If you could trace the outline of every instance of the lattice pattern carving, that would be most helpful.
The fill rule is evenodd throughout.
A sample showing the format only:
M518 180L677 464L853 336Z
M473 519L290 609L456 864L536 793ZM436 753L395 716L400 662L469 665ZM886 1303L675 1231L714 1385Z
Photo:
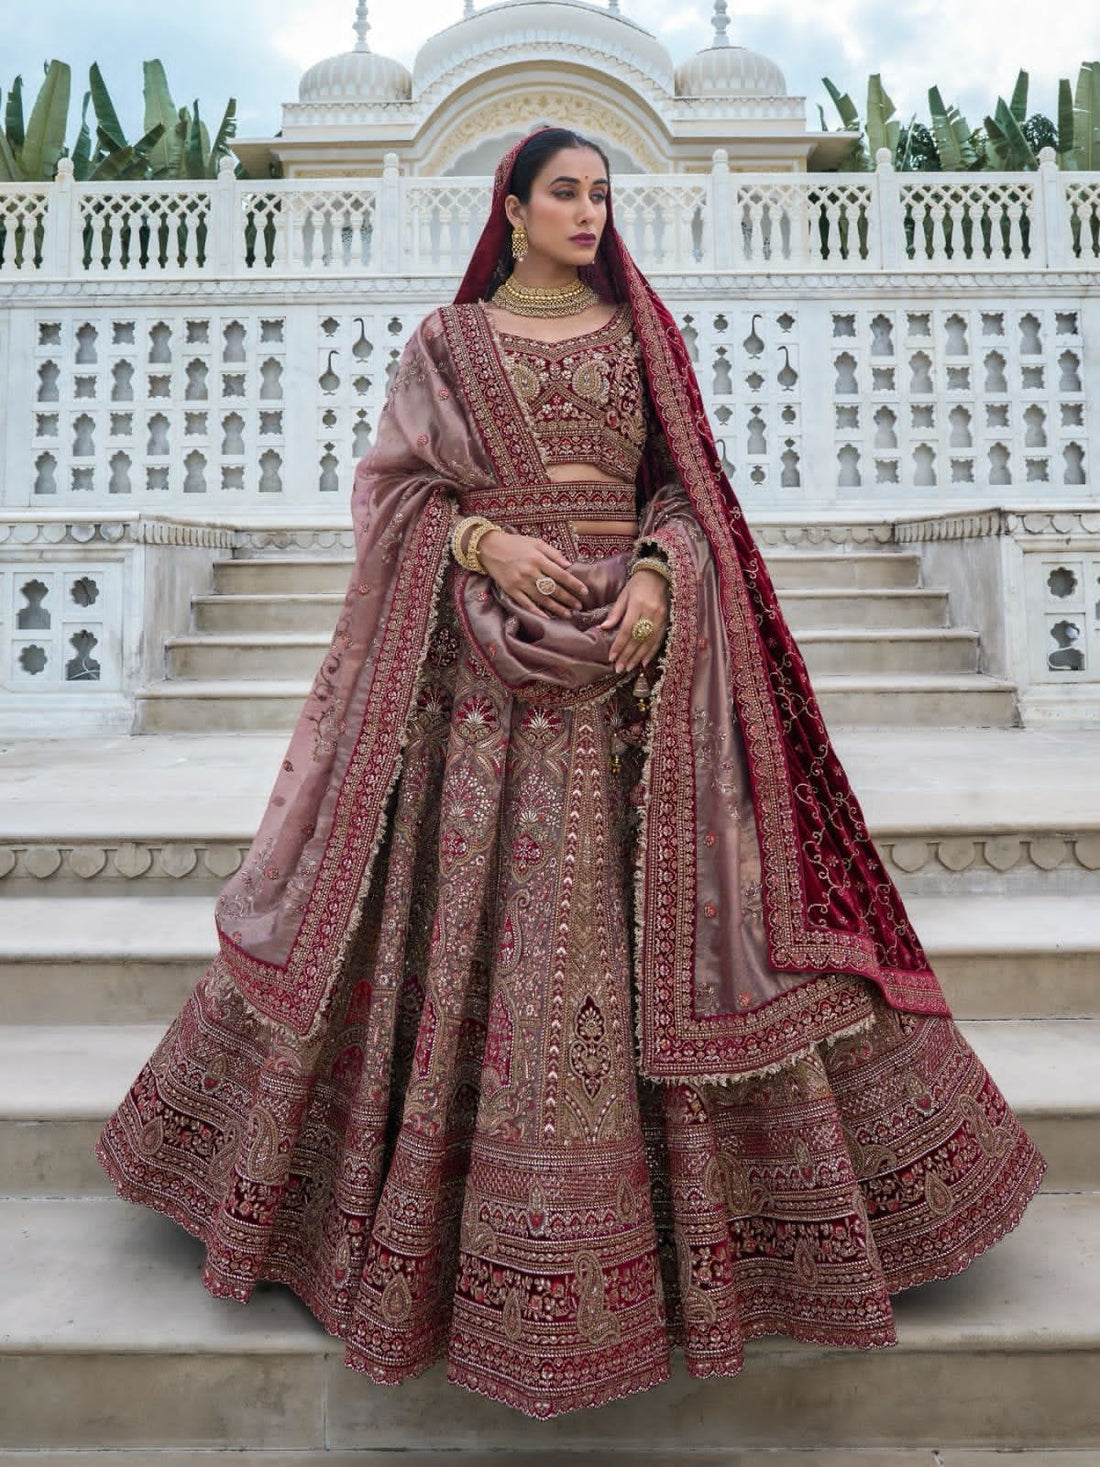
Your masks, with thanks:
M834 310L831 314L835 437L838 488L909 485L931 498L976 492L974 486L1028 486L1035 492L1085 484L1087 438L1082 372L1083 352L1079 312L1049 304L998 308L915 304L910 308Z
M155 184L145 184L141 189L129 190L113 185L90 192L81 191L76 195L83 250L81 266L89 275L118 274L140 275L143 279L159 272L191 271L205 266L213 215L211 188L159 190Z
M1083 264L1100 260L1100 184L1094 177L1085 182L1067 178L1065 190L1072 255Z
M747 307L722 311L702 306L679 314L678 323L694 360L701 387L706 397L724 465L738 491L785 498L799 496L803 488L800 353L798 320L792 311L776 308L754 312Z
M907 258L942 266L951 261L991 262L1024 262L1030 257L1032 233L1038 218L1034 177L1022 174L998 182L975 176L933 175L916 182L905 181L899 184Z
M415 308L407 312L375 308L351 314L322 312L318 323L317 400L318 457L316 486L319 496L337 495L341 510L350 490L354 465L371 444L375 424L406 339L423 313Z
M42 265L48 194L45 187L37 188L32 186L9 192L0 191L0 277L32 273Z
M284 421L285 319L281 314L258 312L100 312L77 316L41 313L36 321L32 445L33 491L36 502L87 500L100 504L118 495L117 503L238 503L243 490L281 494Z
M0 564L0 638L7 649L1 683L9 692L50 692L72 687L116 689L120 686L119 624L120 566L95 563L68 565L41 561Z
M628 174L615 184L614 212L616 225L634 256L649 265L667 269L681 268L697 264L703 257L704 230L708 203L708 188L704 181L662 184L647 180L639 182Z
M1030 554L1026 557L1029 575L1028 588L1032 678L1040 682L1074 683L1100 680L1100 553L1067 552L1063 555Z
M734 194L734 261L761 266L783 264L826 264L835 268L869 259L874 185L869 181L840 181L834 178L826 182L809 176L788 181L738 182Z
M452 184L435 181L430 184L406 183L405 190L403 252L411 270L436 269L462 270L468 261L489 210L492 192L490 181L456 181Z
M374 186L342 189L329 187L296 190L288 198L291 222L288 265L293 270L316 274L359 273L371 269L375 221L376 195Z

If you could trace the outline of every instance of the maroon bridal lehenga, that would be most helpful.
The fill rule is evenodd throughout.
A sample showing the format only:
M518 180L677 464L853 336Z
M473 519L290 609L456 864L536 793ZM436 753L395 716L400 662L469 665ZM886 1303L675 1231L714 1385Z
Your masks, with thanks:
M449 1380L539 1417L596 1405L665 1380L675 1345L694 1376L736 1374L748 1339L772 1333L839 1347L887 1346L896 1339L889 1294L960 1270L1017 1224L1046 1163L956 1026L841 769L764 566L720 465L681 335L608 223L589 279L618 309L603 328L550 346L499 332L482 307L501 257L513 149L498 169L492 214L455 303L429 313L408 343L352 494L357 556L340 621L295 730L249 858L218 900L219 953L103 1131L96 1153L122 1195L172 1217L206 1244L205 1286L244 1302L259 1279L285 1282L345 1347L348 1366L395 1384L444 1357ZM584 609L565 622L533 616L449 556L455 515L474 511L559 545L589 589ZM636 543L668 560L673 609L649 704L610 666L600 618L621 587ZM549 480L553 460L614 465L637 485ZM621 537L576 538L572 521L634 519Z

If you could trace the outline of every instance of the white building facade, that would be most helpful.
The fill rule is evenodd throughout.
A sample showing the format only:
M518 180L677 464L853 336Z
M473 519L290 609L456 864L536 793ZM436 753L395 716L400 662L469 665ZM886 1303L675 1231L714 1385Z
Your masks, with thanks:
M0 185L0 732L37 734L132 730L141 690L164 677L165 640L184 630L219 558L348 555L347 495L406 336L427 309L452 296L487 211L492 166L509 143L544 121L574 127L605 144L613 162L616 222L688 340L728 472L765 546L914 546L959 613L981 630L984 671L1014 684L1022 722L1100 720L1100 480L1094 467L1100 387L1100 174L1059 172L1050 153L1035 174L896 174L883 154L874 173L831 173L844 138L811 133L775 62L727 42L725 3L715 6L715 44L676 65L663 45L619 10L575 0L509 0L467 13L422 45L411 71L368 50L365 5L357 6L355 49L310 68L276 138L241 140L236 149L254 176L191 183L77 184L65 159L54 183Z

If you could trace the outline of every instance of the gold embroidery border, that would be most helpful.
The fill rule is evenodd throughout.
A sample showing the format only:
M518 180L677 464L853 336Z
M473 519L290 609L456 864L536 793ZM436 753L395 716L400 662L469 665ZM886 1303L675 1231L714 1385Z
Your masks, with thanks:
M446 567L451 518L451 504L443 495L433 495L423 507L400 565L388 615L378 634L380 653L364 703L365 715L335 803L332 826L304 913L284 965L273 964L248 954L220 931L220 960L250 1005L264 1017L306 1039L316 1034L349 943L358 925L358 912L377 849L386 802L401 762L401 752L438 601L442 568Z
M896 1006L919 1012L950 1014L933 970L905 968L886 962L869 932L848 933L812 927L802 882L799 837L794 813L796 794L786 761L784 732L777 696L747 582L751 576L768 577L739 508L726 521L715 492L722 471L715 465L707 466L695 447L703 427L687 419L674 355L637 271L627 270L635 327L643 346L651 396L679 474L715 556L723 618L730 641L730 673L750 766L763 872L764 903L770 961L779 971L841 970L873 979ZM788 700L804 700L824 757L835 757L816 701L779 677L779 692ZM882 868L880 889L892 893L899 928L919 960L925 958L888 874ZM745 565L735 550L735 538L745 543ZM792 708L791 722L799 723Z

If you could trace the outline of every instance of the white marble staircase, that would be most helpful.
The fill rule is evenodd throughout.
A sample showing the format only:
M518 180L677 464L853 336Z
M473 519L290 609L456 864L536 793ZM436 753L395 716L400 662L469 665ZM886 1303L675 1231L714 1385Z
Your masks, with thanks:
M882 725L1007 725L1016 721L1013 686L980 671L980 641L976 631L951 625L947 592L920 584L919 556L894 550L777 551L769 553L768 564L829 722ZM192 629L169 638L165 650L165 678L140 690L137 701L138 728L145 732L288 729L323 656L343 598L351 562L342 559L266 558L216 562L211 590L192 599Z
M169 1222L111 1197L89 1151L92 1138L213 951L212 897L246 848L282 750L281 734L191 735L14 745L0 751L0 1462L287 1465L469 1462L527 1467L568 1454L580 1465L713 1463L728 1467L1082 1467L1100 1463L1100 891L1100 737L1020 729L837 728L837 746L961 1023L1050 1161L1044 1186L1017 1231L960 1276L895 1297L899 1346L875 1353L818 1350L775 1339L754 1343L740 1379L693 1382L679 1368L666 1388L544 1426L445 1385L438 1368L394 1392L373 1385L343 1368L341 1350L284 1290L262 1287L248 1308L209 1298L198 1283L202 1249Z

